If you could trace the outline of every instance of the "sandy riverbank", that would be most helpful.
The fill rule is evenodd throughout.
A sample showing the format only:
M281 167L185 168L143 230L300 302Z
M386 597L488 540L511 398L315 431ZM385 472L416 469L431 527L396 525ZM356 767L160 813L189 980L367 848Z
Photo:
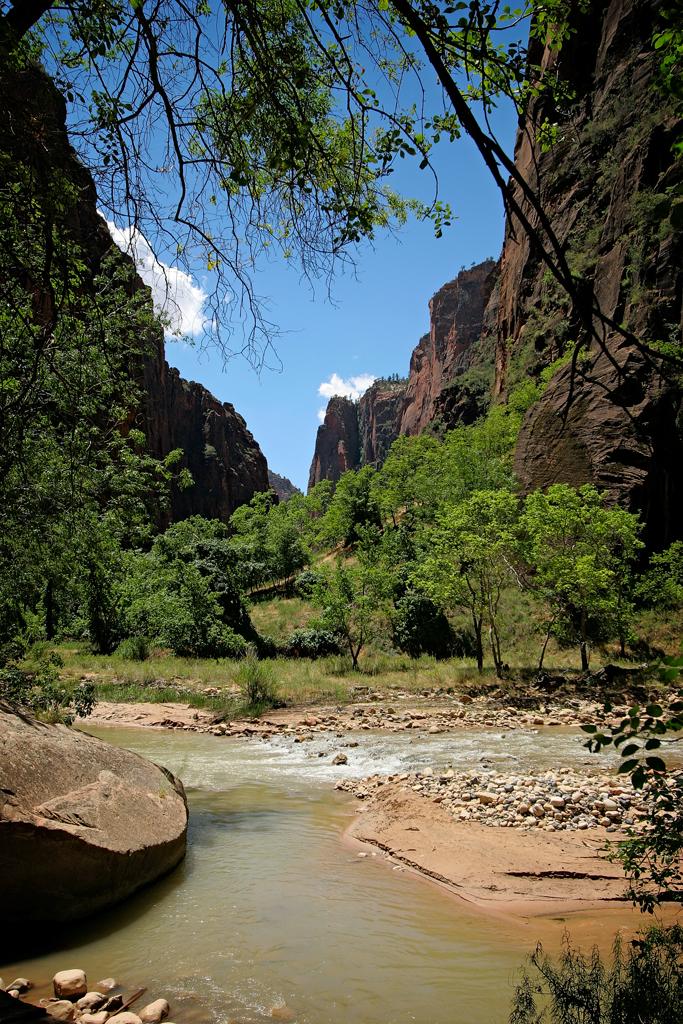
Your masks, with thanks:
M584 827L579 831L530 829L503 827L474 820L463 821L427 793L419 793L409 784L389 781L376 788L369 784L357 816L344 838L361 852L376 853L444 888L476 909L529 921L541 917L566 920L567 916L596 921L595 911L608 913L615 926L634 930L643 923L624 898L625 882L621 868L604 857L605 841L620 838L613 827ZM409 728L431 733L437 720L439 732L488 725L495 714L485 703L451 717L441 704L416 710L404 706L400 711L368 707L289 709L269 713L260 720L242 721L217 726L213 713L179 704L130 704L99 702L93 715L81 724L184 730L266 739L274 735L290 736L296 744L317 732L332 731L339 738L352 729L373 728L385 733ZM560 709L547 709L546 716L559 715ZM516 723L518 728L532 728L532 722ZM367 782L353 783L363 789Z

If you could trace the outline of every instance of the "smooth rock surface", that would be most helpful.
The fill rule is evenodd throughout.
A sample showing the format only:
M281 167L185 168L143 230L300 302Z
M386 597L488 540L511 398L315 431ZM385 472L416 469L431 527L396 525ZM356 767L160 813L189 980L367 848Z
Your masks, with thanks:
M55 995L58 999L75 999L85 996L87 992L87 977L83 970L79 969L71 969L58 972L53 978L53 987Z
M139 1016L143 1024L160 1024L161 1021L168 1017L170 1010L169 1004L164 998L160 998L145 1006L140 1012Z
M185 854L188 813L182 784L166 770L134 754L64 726L45 725L0 703L0 775L3 791L0 797L0 902L5 920L32 921L64 921L82 918L118 901L174 868ZM70 994L79 997L87 993L87 986Z

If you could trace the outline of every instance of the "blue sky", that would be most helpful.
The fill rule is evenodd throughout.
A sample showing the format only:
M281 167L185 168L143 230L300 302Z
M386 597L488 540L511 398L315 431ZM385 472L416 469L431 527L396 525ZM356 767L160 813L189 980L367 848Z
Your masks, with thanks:
M217 350L204 350L168 338L167 360L187 378L201 382L221 400L234 403L262 448L272 469L291 478L302 490L306 486L320 413L331 390L329 380L364 378L407 373L411 351L428 328L428 299L463 267L499 254L503 235L503 215L501 198L473 145L466 138L454 143L443 141L431 154L440 181L440 198L452 204L454 223L436 240L431 224L410 221L397 236L379 234L372 246L366 244L357 251L355 272L346 271L333 281L331 302L324 281L313 289L294 266L263 261L255 276L255 291L266 299L265 315L280 331L276 358L258 374L244 358L234 357L226 366ZM143 233L109 221L114 239L135 255L141 275L168 310L169 293L183 313L183 329L202 334L202 298L213 289L189 257L189 274L164 262L169 254L152 251ZM159 198L174 205L172 177L167 177L166 135L156 135L154 108L149 108L148 164L160 172L155 186L171 191ZM406 159L389 183L397 192L429 201L431 179L418 169L418 160ZM512 153L516 119L511 104L504 104L491 119L499 141ZM84 123L78 144L86 163L99 159L96 147L90 152L89 115L77 102L70 114L70 124ZM438 110L442 92L425 78L426 100ZM58 48L44 55L48 66L59 69ZM120 70L105 63L104 74L116 77ZM52 27L59 42L61 27ZM412 99L419 104L419 90Z
M167 359L186 377L201 382L221 400L231 402L243 416L274 470L284 475L305 491L321 408L327 403L318 389L335 374L344 379L365 375L407 374L411 351L428 327L428 301L435 291L465 266L499 254L503 235L503 215L501 198L472 145L465 139L440 147L439 168L442 195L454 208L455 220L440 239L435 240L432 225L410 221L396 237L378 235L373 247L365 246L357 252L355 278L348 272L333 282L333 303L328 300L324 281L314 289L301 280L296 268L277 263L263 264L256 279L257 292L268 298L267 315L283 332L276 345L282 369L255 372L242 357L235 357L224 367L217 352L202 352L172 340L167 343ZM500 111L496 119L499 138L511 151L514 134L513 113ZM417 163L409 162L399 183L408 194L418 192L422 184Z

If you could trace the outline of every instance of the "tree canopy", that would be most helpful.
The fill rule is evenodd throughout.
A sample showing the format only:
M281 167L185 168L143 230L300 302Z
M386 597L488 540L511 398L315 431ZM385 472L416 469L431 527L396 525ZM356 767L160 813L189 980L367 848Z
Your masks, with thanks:
M468 134L500 191L511 223L530 234L549 271L570 296L588 337L596 334L592 318L623 334L621 325L607 322L585 282L572 272L538 195L497 140L488 115L501 100L514 104L520 123L551 144L556 120L571 106L572 93L542 66L545 44L558 51L581 25L589 0L530 0L515 6L489 0L336 0L228 0L212 5L205 0L68 0L58 5L48 0L2 0L0 25L6 49L41 58L70 103L70 134L95 174L101 207L133 240L148 242L157 258L188 269L204 266L213 287L204 332L227 349L236 345L224 335L230 309L245 330L239 346L260 360L271 333L252 281L255 261L269 251L297 260L306 275L326 274L349 255L356 242L404 219L410 210L433 221L437 236L450 221L450 209L440 196L433 158L438 145ZM434 178L431 198L418 201L402 198L389 187L391 173L408 157ZM666 71L659 86L675 96L678 36L670 28L665 4L653 27Z

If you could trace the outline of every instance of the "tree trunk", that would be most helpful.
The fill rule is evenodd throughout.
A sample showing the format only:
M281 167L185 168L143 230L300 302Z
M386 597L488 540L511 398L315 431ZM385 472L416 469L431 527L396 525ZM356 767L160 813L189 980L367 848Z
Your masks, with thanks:
M538 671L541 672L543 668L544 660L552 629L555 620L554 619L549 623L544 642L542 648L538 665Z
M48 581L45 588L45 631L47 640L53 640L56 632L56 609L54 599L54 595L52 582Z
M587 672L589 668L587 633L586 611L582 609L580 622L581 624L581 640L580 644L581 666L582 671Z
M482 622L473 615L473 626L475 635L476 647L476 653L477 669L479 673L483 673L483 652L482 629Z

